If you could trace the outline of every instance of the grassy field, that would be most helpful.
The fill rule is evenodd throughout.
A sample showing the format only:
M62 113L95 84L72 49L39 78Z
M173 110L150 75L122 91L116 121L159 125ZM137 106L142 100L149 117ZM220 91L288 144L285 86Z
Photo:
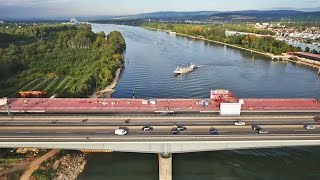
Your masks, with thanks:
M71 77L67 77L63 78L58 77L56 78L37 78L28 82L24 85L21 87L16 87L8 89L4 89L7 90L3 92L11 92L10 96L8 97L19 97L19 92L22 91L44 91L48 92L47 97L49 97L53 95L55 95L58 97L65 97L65 95L71 87L68 87L74 83L74 81Z

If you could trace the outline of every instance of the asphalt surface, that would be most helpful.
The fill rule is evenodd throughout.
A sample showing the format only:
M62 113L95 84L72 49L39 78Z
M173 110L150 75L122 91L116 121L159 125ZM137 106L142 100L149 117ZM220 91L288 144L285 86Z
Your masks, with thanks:
M67 116L61 117L49 116L45 117L27 116L2 116L0 119L0 141L8 142L33 140L42 141L74 141L90 141L88 140L97 141L131 140L135 141L140 139L142 141L147 139L152 140L191 140L195 139L200 140L220 140L220 138L230 140L234 139L239 140L252 139L256 140L273 139L320 139L320 123L314 121L313 116L277 116L267 117L263 116L249 117L180 117L176 118L168 117L119 117L88 116L84 117L78 116ZM181 132L177 135L172 135L170 131L178 126L183 126L187 128L187 132ZM128 130L128 134L124 136L115 135L114 132L118 128L123 128ZM262 129L268 130L268 134L259 134L257 130L252 130L252 125L257 125ZM153 126L153 132L142 132L143 126ZM247 124L243 126L237 126L233 123L240 119ZM210 135L210 128L218 129L219 135ZM303 127L308 124L316 127L312 130L307 130Z

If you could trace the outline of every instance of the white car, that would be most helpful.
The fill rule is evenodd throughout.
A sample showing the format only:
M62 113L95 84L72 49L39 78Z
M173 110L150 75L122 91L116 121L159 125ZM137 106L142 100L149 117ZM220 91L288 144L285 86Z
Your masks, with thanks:
M257 132L260 134L268 134L269 132L268 131L264 129L261 129Z
M179 132L187 132L187 128L183 126L178 126L177 129Z
M114 133L116 135L125 135L129 132L127 130L123 129L119 129L121 128L117 129L116 129Z
M303 127L307 130L313 130L317 128L313 125L306 125Z
M241 121L235 121L234 125L237 126L242 126L246 125L245 122Z
M142 129L142 131L147 132L152 132L153 131L153 127L149 126L144 126Z

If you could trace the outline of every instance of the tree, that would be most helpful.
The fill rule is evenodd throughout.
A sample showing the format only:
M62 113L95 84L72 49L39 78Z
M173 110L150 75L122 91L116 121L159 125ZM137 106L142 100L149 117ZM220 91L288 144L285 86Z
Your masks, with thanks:
M311 53L316 54L318 53L317 50L313 49L311 52Z
M305 52L310 52L310 48L308 47L306 47L305 50Z

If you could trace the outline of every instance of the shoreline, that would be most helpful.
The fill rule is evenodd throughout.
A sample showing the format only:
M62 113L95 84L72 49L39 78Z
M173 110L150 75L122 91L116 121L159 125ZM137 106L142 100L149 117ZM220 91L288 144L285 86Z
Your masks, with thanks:
M112 82L102 90L100 91L94 92L94 94L90 97L93 98L111 98L112 94L117 90L113 89L115 88L119 80L122 69L123 68L118 68L116 71L115 76Z
M231 47L232 47L243 50L253 52L251 53L256 53L262 55L272 58L278 56L270 53L264 52L263 52L246 48L236 45L230 44L223 42L207 39L203 37L198 37L186 34L179 33L175 32L172 33L175 33L177 35L187 37L194 39L202 40L210 42L213 42L218 44L225 45ZM143 26L142 27L150 30L159 31L167 32L168 33L169 33L173 31L157 29L149 27Z
M258 54L263 55L272 59L272 60L277 59L282 59L282 61L285 61L298 64L301 64L312 68L319 69L319 73L320 71L320 62L319 64L311 62L312 60L297 58L300 60L298 61L293 61L288 58L292 56L286 55L275 55L271 53L265 52L263 52L246 48L236 45L226 43L218 41L207 39L203 37L198 37L180 33L173 32L168 30L164 30L152 28L150 27L142 26L142 28L143 28L156 31L160 31L170 33L174 33L177 35L190 38L193 39L203 40L204 41L211 42L227 46L242 50L249 51L249 52Z

